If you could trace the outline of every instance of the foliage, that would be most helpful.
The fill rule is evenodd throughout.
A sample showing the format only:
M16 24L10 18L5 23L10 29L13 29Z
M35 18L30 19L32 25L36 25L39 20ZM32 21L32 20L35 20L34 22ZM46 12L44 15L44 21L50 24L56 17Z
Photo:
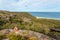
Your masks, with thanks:
M29 40L37 40L37 38L35 37L30 37Z
M2 40L7 37L4 35L0 35L0 40Z
M8 12L8 11L0 11L0 30L2 30L2 29L8 29L9 28L9 29L13 29L16 25L19 29L25 29L25 30L33 30L33 31L40 32L46 34L46 35L50 35L53 34L53 35L56 35L60 33L56 33L56 32L50 32L50 30L49 30L50 28L56 28L56 29L60 29L60 20L52 20L52 19L37 19L33 16L26 12ZM11 34L12 38L14 37L15 38L18 36L14 37L15 35L12 36ZM25 21L25 20L27 20ZM17 38L18 39L18 38ZM13 40L14 40L14 39Z
M12 33L8 36L9 38L9 40L27 40L27 39L19 35L17 35L13 33Z

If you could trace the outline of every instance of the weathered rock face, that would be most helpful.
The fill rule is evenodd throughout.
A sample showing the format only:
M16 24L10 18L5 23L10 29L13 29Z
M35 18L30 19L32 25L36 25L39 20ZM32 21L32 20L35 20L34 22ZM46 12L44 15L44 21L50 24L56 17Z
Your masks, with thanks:
M54 39L49 37L41 33L36 32L32 31L23 30L19 30L20 34L21 35L27 37L34 37L38 40L56 40Z
M53 38L52 38L41 33L36 32L27 30L19 30L17 34L16 32L17 35L23 36L27 38L39 40L57 40ZM9 29L10 30L4 29L6 30L2 30L0 31L0 35L3 34L8 34L12 32L16 33L13 31L15 30Z

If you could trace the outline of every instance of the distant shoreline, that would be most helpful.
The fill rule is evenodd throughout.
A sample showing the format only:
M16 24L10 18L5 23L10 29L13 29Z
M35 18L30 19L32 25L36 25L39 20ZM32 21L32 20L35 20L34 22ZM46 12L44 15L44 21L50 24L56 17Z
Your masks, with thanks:
M51 19L56 20L60 20L60 18L52 18L44 17L40 17L36 16L37 19Z

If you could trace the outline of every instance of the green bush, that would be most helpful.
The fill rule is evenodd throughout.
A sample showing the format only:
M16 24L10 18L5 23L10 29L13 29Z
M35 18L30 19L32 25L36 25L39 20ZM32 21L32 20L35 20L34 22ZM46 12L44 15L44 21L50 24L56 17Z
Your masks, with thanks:
M12 33L8 36L9 38L9 40L28 40L26 38L19 35L17 35L13 33Z
M0 40L7 38L6 37L6 35L0 35Z

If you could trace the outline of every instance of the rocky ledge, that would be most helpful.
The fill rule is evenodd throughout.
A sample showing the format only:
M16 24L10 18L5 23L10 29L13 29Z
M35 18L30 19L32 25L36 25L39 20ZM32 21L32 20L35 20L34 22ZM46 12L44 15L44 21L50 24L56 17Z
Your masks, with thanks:
M17 32L16 32L12 29L5 29L0 31L0 35L7 34L9 34L13 32L17 35L23 36L27 38L28 38L32 39L30 38L34 39L33 38L37 40L57 40L55 39L50 37L41 33L36 32L28 30L20 30Z

